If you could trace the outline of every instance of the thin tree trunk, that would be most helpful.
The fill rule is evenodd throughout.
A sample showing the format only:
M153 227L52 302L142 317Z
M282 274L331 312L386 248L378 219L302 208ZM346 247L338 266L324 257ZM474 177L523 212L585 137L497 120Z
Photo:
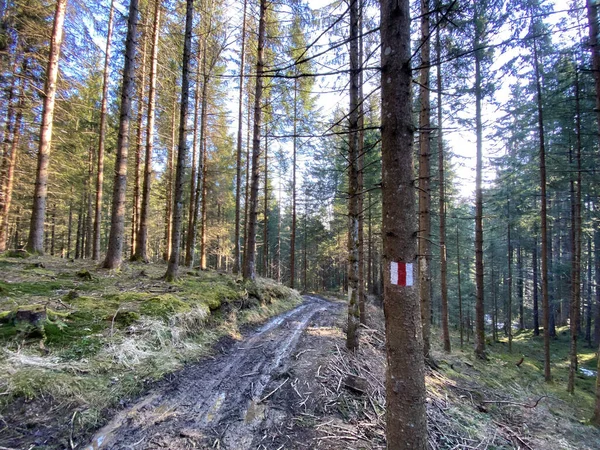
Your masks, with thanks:
M172 243L171 239L172 235L172 212L173 190L173 172L177 124L176 120L177 110L177 98L173 98L172 113L171 130L172 134L171 139L171 144L168 149L167 159L165 195L166 200L165 207L165 233L164 237L165 245L165 251L162 258L166 261L169 261L172 249Z
M519 309L519 330L525 330L524 313L524 272L523 267L522 248L520 242L520 236L518 236L517 243L517 273L516 286L518 299Z
M183 219L183 204L184 182L185 167L187 159L187 128L189 93L189 80L193 17L193 0L186 0L186 22L182 66L182 84L180 110L179 137L179 143L177 155L177 162L175 180L175 193L173 203L172 248L168 266L165 276L165 281L174 281L178 276L179 258L181 250L181 230Z
M239 86L238 113L238 123L236 153L236 189L235 220L234 251L233 259L234 257L233 273L236 274L240 273L241 267L240 225L241 219L241 192L242 158L242 132L243 110L244 65L245 61L246 25L247 4L247 0L244 0L242 28L241 33L240 65Z
M363 5L362 0L358 0L359 4L358 18L359 22L358 31L359 38L358 47L358 106L358 147L357 151L358 155L358 209L359 213L358 218L358 298L360 318L360 324L367 325L366 306L365 277L364 223L364 137L364 109L363 104L364 100L363 91L363 39L362 35L363 23Z
M152 51L150 65L150 72L147 113L147 125L143 182L141 207L136 242L136 250L132 260L148 262L147 250L148 244L148 223L150 215L150 199L152 175L152 162L154 135L156 92L160 28L161 0L155 1L155 9L153 18L152 45Z
M114 0L111 0L108 25L103 74L103 83L101 104L99 137L97 161L96 186L94 227L94 233L93 252L92 259L96 261L100 259L102 212L103 189L104 171L104 158L106 134L106 124L108 105L109 73L110 61L110 49L112 41L114 14Z
M567 392L574 394L576 372L578 367L577 344L580 322L581 282L581 184L582 180L581 145L581 126L579 74L576 68L575 75L575 87L576 115L575 119L576 137L576 155L575 153L577 179L575 180L573 188L572 235L572 275L570 319L571 342L570 349L570 363Z
M542 99L541 84L539 70L539 63L537 49L537 42L535 38L533 40L534 66L537 101L538 125L539 149L540 186L541 194L541 209L540 213L541 227L541 272L543 320L544 334L544 374L546 382L551 382L550 355L550 332L549 328L550 318L550 312L548 286L548 244L547 221L547 195L546 191L547 187L546 176L546 158L543 117Z
M291 226L290 249L290 286L293 290L295 286L295 268L296 236L297 219L296 212L297 205L296 186L297 182L296 178L297 162L297 104L298 82L298 78L294 78L294 105L293 128L292 157L292 209Z
M63 29L67 0L57 0L52 34L50 42L45 84L41 126L40 133L35 186L29 235L26 247L28 252L33 253L43 254L44 232L44 226L46 211L46 204L48 192L48 169L51 146L55 100L57 85L60 52L63 36Z
M539 291L538 286L539 282L538 275L538 244L537 223L534 228L534 243L532 256L533 284L533 306L534 336L539 336L540 332L539 327L539 313L538 296Z
M508 287L507 304L507 320L506 329L508 336L508 351L512 353L512 341L513 337L512 330L512 295L513 279L512 275L513 273L512 269L513 261L513 250L511 238L511 222L510 197L507 201L507 219L508 223L507 228L507 247L508 257L507 262L508 272L507 283Z
M441 50L440 29L439 24L436 30L436 54L438 62L437 67L437 111L438 133L437 140L438 162L439 196L439 234L440 256L440 276L441 298L441 313L442 335L444 351L450 352L451 348L448 319L448 297L447 274L446 221L446 205L445 194L443 132L442 121L442 82L441 59ZM440 21L440 11L436 16ZM438 0L438 7L441 5Z
M494 262L495 260L494 247L492 244L491 249L491 259L490 263L491 267L490 269L491 273L491 282L493 311L492 318L492 334L494 343L498 341L497 325L498 317L498 309L497 294L495 272L495 266Z
M254 280L256 275L255 268L256 244L258 195L260 172L259 168L261 121L262 117L262 107L264 60L264 53L266 34L266 15L268 4L266 0L260 0L260 7L258 40L256 74L256 82L254 108L254 120L251 182L249 207L248 228L243 271L243 275L244 279Z
M413 139L411 109L410 16L408 0L382 0L381 5L381 93L383 101L381 107L382 184L383 216L382 226L384 265L387 275L384 282L384 304L386 328L386 346L388 363L386 377L386 398L387 448L391 450L402 449L427 449L426 393L424 379L423 339L419 309L418 292L416 286L403 286L392 284L392 266L406 263L407 273L413 272L412 265L417 253L415 210L415 191L413 185Z
M359 185L358 174L359 170L358 127L359 114L358 109L359 85L358 36L359 9L358 4L359 0L350 0L350 36L349 40L350 54L349 112L348 117L349 126L348 135L348 262L348 311L346 345L349 350L354 351L358 350L359 344L360 317L358 292L359 288L359 218L360 214L359 203Z
M421 306L421 317L423 333L424 355L428 359L430 350L431 318L430 259L430 247L429 242L431 231L430 208L431 201L430 194L430 132L431 128L430 121L430 92L429 81L430 59L429 0L421 0L421 38L420 43L421 65L419 72L419 192L418 198L419 210L418 243L418 258L419 294Z
M269 237L268 232L268 180L269 182L268 173L268 145L267 132L265 132L265 142L264 165L264 202L263 213L264 217L263 240L263 277L269 277L268 271L269 247L268 241Z
M90 147L88 153L88 177L86 183L86 198L85 200L87 208L85 227L85 241L84 258L92 258L93 223L94 207L92 200L93 178L93 156L94 150L90 143Z
M7 247L9 218L14 182L14 175L16 166L17 156L21 135L21 129L25 100L24 92L26 82L24 77L27 69L27 61L24 59L21 72L22 76L20 80L19 89L19 102L17 106L16 116L11 130L5 131L12 134L12 139L8 155L4 153L3 166L6 162L6 171L3 170L4 175L2 187L2 202L0 210L0 253L5 251Z
M201 157L202 183L201 200L200 233L200 270L207 270L207 195L208 191L207 168L208 157L207 134L207 127L208 83L209 79L205 68L205 72L202 93L201 137Z
M457 221L456 230L456 238L457 260L457 289L458 295L459 317L460 345L462 349L464 343L463 338L463 324L464 326L463 319L462 296L461 285L461 279L460 256L459 228Z

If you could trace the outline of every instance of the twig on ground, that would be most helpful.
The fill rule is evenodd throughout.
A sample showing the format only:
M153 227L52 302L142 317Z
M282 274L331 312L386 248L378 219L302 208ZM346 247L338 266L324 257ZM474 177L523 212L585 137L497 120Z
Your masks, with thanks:
M271 396L277 391L290 380L290 378L286 378L286 380L275 388L274 390L269 393L264 397L261 399L260 399L258 403L262 403L263 402Z

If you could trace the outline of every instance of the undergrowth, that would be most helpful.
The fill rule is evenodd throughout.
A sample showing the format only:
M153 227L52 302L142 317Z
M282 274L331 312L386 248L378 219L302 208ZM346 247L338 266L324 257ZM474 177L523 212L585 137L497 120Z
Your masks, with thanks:
M107 410L138 395L147 383L157 380L210 352L211 346L222 336L240 337L239 330L246 325L259 323L300 303L301 299L297 292L267 280L246 283L229 275L211 272L190 272L174 283L167 283L160 279L165 269L162 265L127 264L119 273L90 268L89 262L76 262L46 257L25 259L0 258L3 275L0 281L0 343L3 348L0 359L0 413L5 419L11 415L15 401L38 401L71 405L69 409L78 412L74 425L78 432L98 426ZM24 270L34 264L36 270Z

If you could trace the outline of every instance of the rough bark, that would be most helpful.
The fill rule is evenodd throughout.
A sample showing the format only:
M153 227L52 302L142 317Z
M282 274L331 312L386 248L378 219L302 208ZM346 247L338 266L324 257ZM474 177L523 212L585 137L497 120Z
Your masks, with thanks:
M60 52L63 36L63 29L67 0L57 0L54 18L53 29L50 44L43 100L42 118L38 151L36 177L29 235L26 249L31 253L44 254L44 225L46 213L46 206L48 191L48 170L51 147L55 99L56 94Z
M533 285L533 315L534 335L538 337L540 333L539 326L539 296L538 251L538 245L537 224L534 230L534 243L532 257L532 265L533 277L532 281Z
M482 50L480 40L480 22L479 13L476 6L476 14L475 18L476 28L476 35L474 44L475 52L475 88L476 110L476 134L477 138L476 153L476 189L475 222L475 270L476 292L475 319L475 353L478 358L486 359L485 348L484 295L484 274L483 251L483 204L482 181L482 149L483 145L482 126L482 81L481 68Z
M424 355L428 359L430 350L431 317L430 250L430 238L431 230L430 207L431 202L430 191L430 137L431 133L430 114L430 90L429 83L430 59L429 0L421 0L421 38L420 43L421 65L419 73L419 187L418 203L419 207L418 246L418 262L419 294L421 305L421 316L423 333Z
M506 330L508 337L508 351L512 353L512 339L513 341L512 325L513 295L512 296L513 280L513 272L512 268L513 264L513 249L511 237L511 222L510 199L507 200L507 218L508 222L507 229L507 247L508 253L507 264L508 270L507 283L508 287L507 304Z
M242 28L241 33L240 65L239 86L238 113L238 123L236 153L236 192L235 217L234 252L233 273L238 274L241 269L241 255L240 234L241 212L241 198L242 192L241 188L242 162L242 137L243 105L244 72L245 54L246 28L247 0L244 0Z
M457 222L456 231L456 239L457 261L457 291L458 295L459 317L460 346L463 347L464 343L464 334L463 311L462 299L461 280L460 250L459 231L458 223Z
M348 138L348 266L348 314L346 346L350 351L356 351L359 346L359 333L360 317L358 291L359 287L359 217L360 213L359 204L360 195L358 177L359 168L358 139L358 104L359 82L358 47L358 0L350 0L350 35L349 39L350 55L349 113Z
M96 179L95 205L94 224L93 253L92 260L100 260L101 235L102 213L103 188L104 174L104 158L106 134L106 123L108 107L109 70L110 64L110 49L112 41L114 14L114 0L111 0L109 16L103 75L103 79L102 96L100 114L100 123L98 147Z
M176 96L173 100L172 110L171 131L171 144L168 148L167 155L165 193L165 230L164 239L165 245L164 249L163 260L169 261L172 249L172 243L171 239L172 235L172 213L173 191L173 172L177 127L177 99Z
M290 286L293 290L295 286L295 267L296 235L297 219L296 215L297 201L296 189L297 151L297 102L298 80L296 77L294 80L294 106L293 129L292 158L292 200L291 234L290 241Z
M440 256L440 277L441 299L441 313L442 335L444 351L451 352L451 347L448 318L448 296L447 273L446 221L445 181L443 135L442 118L442 90L441 51L440 28L439 23L436 32L436 55L438 62L436 67L437 71L437 113L438 131L437 140L438 162L439 204L439 234ZM438 22L440 19L440 13L438 12Z
M129 142L129 132L131 116L131 108L134 84L135 66L135 56L137 44L138 6L138 0L130 0L128 26L125 48L125 58L121 91L121 101L119 127L114 175L114 185L111 214L111 225L107 253L102 267L110 269L119 268L122 262L122 257L124 238L124 229L127 171L127 162Z
M269 254L268 215L268 186L269 182L268 171L268 144L267 133L265 133L264 167L264 196L263 215L264 219L263 228L263 277L269 277L268 269L269 265Z
M142 197L136 241L136 246L135 253L132 259L140 261L148 262L147 250L148 228L148 222L150 215L150 201L154 134L156 90L160 26L160 12L161 2L158 0L155 3L155 9L153 17L152 39L152 49L150 65L147 117L147 125L144 167L144 172L142 190Z
M243 272L244 279L254 280L256 275L255 263L258 202L258 196L260 172L259 162L260 152L260 136L261 132L263 84L264 62L264 53L266 34L266 21L265 17L268 4L266 0L260 0L260 9L257 52L256 79L254 105L253 142L252 149L252 164L250 186L250 192L247 235Z
M411 115L410 18L408 0L382 0L381 5L381 74L382 106L381 110L382 126L382 179L383 219L382 228L385 275L384 284L384 305L386 328L387 369L386 380L386 398L387 448L391 450L402 449L427 449L426 395L424 377L423 345L418 293L415 286L400 286L391 284L390 270L391 262L414 262L417 257L415 195L413 184L413 127Z
M167 270L165 276L165 280L169 281L173 281L178 278L179 259L181 251L181 231L183 219L183 205L184 183L185 168L187 159L187 128L189 93L189 75L190 71L193 16L193 0L186 0L186 19L184 43L182 64L183 66L182 71L179 131L179 141L177 155L177 163L175 177L175 189L173 203L172 240L172 249Z

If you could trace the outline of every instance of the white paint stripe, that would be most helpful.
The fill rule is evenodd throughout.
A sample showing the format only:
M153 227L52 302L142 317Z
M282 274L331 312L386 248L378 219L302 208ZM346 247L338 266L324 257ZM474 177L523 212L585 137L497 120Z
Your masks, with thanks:
M406 286L413 286L413 264L411 263L407 263L406 266Z
M391 278L390 278L392 286L393 285L398 285L398 263L396 262L391 262L390 265L390 274Z

